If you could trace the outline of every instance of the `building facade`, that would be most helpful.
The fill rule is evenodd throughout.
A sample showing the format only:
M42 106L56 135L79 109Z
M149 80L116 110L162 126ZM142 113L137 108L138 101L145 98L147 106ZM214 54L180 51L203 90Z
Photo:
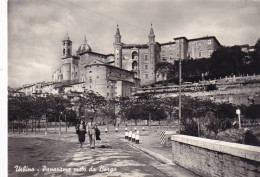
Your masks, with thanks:
M122 42L119 27L117 24L116 32L114 36L115 40L113 44L114 48L114 54L103 54L92 51L92 49L87 43L86 37L84 38L83 43L78 48L75 55L72 54L72 42L67 34L62 41L62 49L61 66L52 74L52 83L36 84L24 87L23 89L26 94L41 93L45 94L50 93L54 94L58 93L75 92L83 92L86 90L91 90L98 93L107 98L111 98L123 96L130 96L134 87L152 84L160 80L166 80L166 75L158 75L156 72L156 64L159 62L174 62L175 60L184 59L209 58L213 52L219 48L220 44L214 36L210 36L193 39L188 39L185 37L174 38L174 42L164 43L156 42L155 35L152 24L148 36L147 43L143 44L127 44Z
M160 52L161 60L173 63L174 63L175 60L184 59L193 59L206 58L210 58L213 52L215 51L221 46L218 40L213 36L209 36L205 37L192 39L188 39L185 37L174 38L175 42L162 43L161 46L161 54Z

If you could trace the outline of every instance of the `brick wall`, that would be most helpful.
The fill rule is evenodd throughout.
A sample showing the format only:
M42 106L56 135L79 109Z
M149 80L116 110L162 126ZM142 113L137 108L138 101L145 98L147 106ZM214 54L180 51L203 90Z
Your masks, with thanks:
M183 135L174 135L171 137L172 143L172 156L173 162L194 172L202 176L220 176L253 177L260 176L260 148L258 147L226 142L202 138L194 137Z

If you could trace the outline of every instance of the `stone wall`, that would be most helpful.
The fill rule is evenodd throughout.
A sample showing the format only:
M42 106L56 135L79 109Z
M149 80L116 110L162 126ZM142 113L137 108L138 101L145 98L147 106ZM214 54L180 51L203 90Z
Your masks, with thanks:
M258 147L240 144L207 139L203 138L189 136L183 135L171 135L172 145L172 158L173 162L194 172L202 176L220 176L253 177L260 176L260 148Z
M204 83L198 83L187 85L182 85L182 94L188 96L204 99L210 99L215 102L220 102L218 103L225 102L235 104L241 104L248 105L250 104L249 100L253 98L256 104L260 104L260 75L253 75L255 76L240 77L236 77L234 81L223 82L223 83L219 80L215 80L218 89L211 91L206 91L206 87L211 84L210 80ZM153 94L159 97L177 97L179 93L179 85L174 85L172 86L164 86L144 88L137 88L135 94L137 95L145 93Z

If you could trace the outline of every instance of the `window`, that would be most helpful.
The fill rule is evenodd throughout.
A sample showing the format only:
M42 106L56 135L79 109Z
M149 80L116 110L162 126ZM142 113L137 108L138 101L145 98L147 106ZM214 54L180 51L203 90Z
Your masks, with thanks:
M65 55L65 49L63 49L63 55Z
M77 72L75 72L75 76L77 76Z
M135 50L133 53L132 51L132 59L138 59L138 54Z
M92 73L92 71L89 71L89 73Z
M99 77L100 76L96 76L97 80Z
M159 75L157 75L157 78L159 78Z
M70 55L70 49L68 49L68 55Z
M90 83L92 83L92 79L90 77L89 82Z
M211 56L213 52L213 50L208 50L208 55Z
M145 74L145 78L148 79L148 74Z
M199 48L201 45L201 43L198 43Z
M210 40L208 40L208 45L211 45L212 43L212 41Z
M107 93L107 96L109 96L109 93Z
M111 93L112 98L113 97L113 93Z
M202 56L200 51L199 53L199 57L201 57Z
M148 60L148 55L146 53L144 56L145 61L146 60Z
M132 64L132 69L135 69L133 70L137 69L137 62L135 60Z
M190 58L191 54L192 53L188 52L188 56L186 57Z
M147 70L148 69L148 65L145 65L145 69Z
M165 56L163 56L162 59L164 61L166 61L167 60Z

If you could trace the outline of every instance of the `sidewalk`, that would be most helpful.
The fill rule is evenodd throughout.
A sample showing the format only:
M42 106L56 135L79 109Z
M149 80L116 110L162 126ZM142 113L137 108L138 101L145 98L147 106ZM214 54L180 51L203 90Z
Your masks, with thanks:
M160 141L160 136L158 133L154 132L151 132L149 135L149 131L140 131L139 144L134 143L129 141L129 145L143 152L152 156L163 163L171 166L174 167L174 174L178 176L183 176L187 177L192 176L198 176L198 175L176 164L172 162L172 147L170 146L163 146ZM125 140L126 142L129 140Z
M150 151L156 154L157 154L158 158L160 156L164 157L161 159L166 159L163 161L169 162L167 163L171 162L172 164L172 158L171 153L172 155L172 150L171 146L167 146L167 147L161 144L160 139L160 135L155 132L151 132L150 136L149 133L149 131L145 132L140 132L139 144L133 144L133 146L134 146L141 149Z

